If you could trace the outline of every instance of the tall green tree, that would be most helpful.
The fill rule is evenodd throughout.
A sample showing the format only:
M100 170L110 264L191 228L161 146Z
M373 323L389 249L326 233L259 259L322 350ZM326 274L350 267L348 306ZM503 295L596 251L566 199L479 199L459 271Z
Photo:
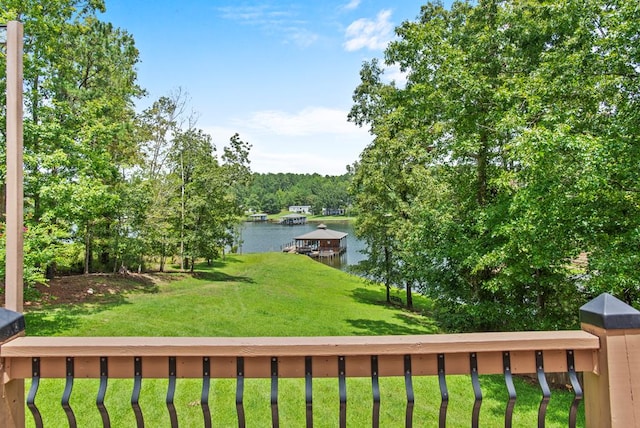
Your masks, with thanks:
M104 12L104 3L100 1L8 1L3 3L2 13L3 19L17 19L23 21L25 28L25 133L25 210L28 229L47 230L53 236L74 240L84 247L84 271L89 272L94 242L112 240L109 216L117 210L117 187L122 180L120 170L136 161L138 148L132 135L133 100L143 93L136 83L135 65L138 60L138 53L131 35L97 19L96 12ZM37 261L40 268L51 267L52 259L62 264L61 257ZM75 261L67 259L62 263L70 268ZM101 245L97 252L103 252L108 245ZM87 198L78 198L86 190ZM50 244L61 246L59 241Z
M141 143L144 161L139 174L148 192L149 204L139 237L144 241L148 256L159 258L159 270L164 272L166 259L175 255L179 242L177 238L172 232L172 227L167 214L178 207L171 205L172 199L166 196L172 193L174 185L168 178L170 170L170 155L174 137L179 133L181 124L186 120L185 111L187 102L186 95L181 91L177 91L169 95L161 97L141 113L137 119L138 132Z
M367 258L358 268L370 278L385 284L387 291L387 302L390 302L390 290L392 286L406 288L406 299L408 308L412 306L412 281L405 274L409 272L402 268L406 241L402 238L410 218L409 207L415 195L413 175L413 164L406 162L415 154L419 154L419 148L407 141L408 134L401 135L403 129L394 122L398 117L394 110L394 102L401 92L393 85L384 85L381 80L382 70L376 60L364 64L361 73L362 82L354 94L355 105L350 114L349 119L360 125L370 122L375 139L363 152L355 170L351 187L358 215L356 225L356 233L367 242Z
M400 276L393 280L400 286L411 284L439 299L450 327L479 329L549 327L570 324L581 292L612 291L629 301L637 299L637 287L632 286L637 211L637 167L637 146L633 130L637 130L638 50L632 41L638 37L637 9L622 2L568 1L558 4L545 1L502 2L486 0L475 4L456 2L448 10L438 3L425 4L418 19L396 28L398 37L385 51L386 65L396 64L408 75L405 88L382 82L382 69L375 60L363 65L350 119L359 125L368 124L375 139L363 153L354 177L361 235L384 248L384 240L396 243L394 265ZM376 227L383 211L402 222L395 225L396 235L392 241ZM372 250L373 266L384 266L384 251ZM574 259L587 254L588 272L581 272Z
M214 154L215 149L209 135L198 129L189 129L177 134L169 156L171 164L170 180L175 184L173 197L175 209L171 215L174 232L179 236L181 268L186 269L184 261L189 260L189 269L193 271L196 258L211 260L221 255L225 247L233 243L234 226L238 221L242 211L233 191L233 187L247 182L250 175L248 164L249 145L241 140L237 134L231 137L229 146L225 147L221 161Z

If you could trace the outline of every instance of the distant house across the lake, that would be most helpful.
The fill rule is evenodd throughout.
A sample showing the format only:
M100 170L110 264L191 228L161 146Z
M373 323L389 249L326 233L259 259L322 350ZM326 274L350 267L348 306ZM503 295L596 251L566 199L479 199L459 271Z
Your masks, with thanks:
M312 212L312 207L310 206L297 206L293 205L295 206L289 206L288 211L292 213L307 214L311 214Z

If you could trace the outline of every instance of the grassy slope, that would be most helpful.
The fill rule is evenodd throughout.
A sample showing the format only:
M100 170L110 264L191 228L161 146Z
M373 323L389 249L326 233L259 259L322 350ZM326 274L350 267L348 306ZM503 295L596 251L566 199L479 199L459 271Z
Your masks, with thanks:
M110 305L77 308L71 311L69 307L33 312L27 315L27 331L28 335L51 334L62 336L290 336L411 334L433 333L437 329L428 318L377 303L384 301L384 293L381 288L368 285L361 279L318 263L305 256L274 253L264 253L229 257L211 269L199 273L198 278L190 278L162 285L158 294L132 294L126 301ZM418 298L416 303L417 307L428 308L427 300Z
M198 278L187 278L160 286L156 294L133 294L111 305L55 308L32 312L26 316L28 334L50 334L84 336L136 335L197 336L251 336L417 334L435 332L436 328L428 318L380 304L384 299L384 289L366 284L358 278L327 267L304 256L271 253L230 257L213 268L201 271ZM337 427L338 403L336 379L315 379L314 384L314 412L316 427ZM449 376L447 380L451 395L448 416L449 426L469 426L473 395L468 376ZM382 379L381 424L387 427L404 426L405 391L403 379ZM348 426L366 426L371 424L371 387L368 379L348 379ZM304 426L304 383L298 380L283 380L280 388L281 426ZM482 384L485 397L480 420L483 426L502 426L506 393L502 377L483 377ZM248 380L245 402L249 426L270 426L269 381ZM215 380L212 387L214 422L216 426L237 426L235 411L235 382L228 380ZM149 426L168 426L167 412L163 405L167 381L144 380L141 404ZM201 383L196 380L180 380L176 400L181 426L202 426L201 410L198 405ZM107 396L107 404L114 426L135 426L129 404L131 380L111 380ZM415 378L416 402L414 421L436 421L440 402L437 378ZM96 381L78 381L71 401L82 426L99 426L99 419L93 403L97 388ZM66 420L59 405L64 381L45 380L36 400L52 426L66 426ZM532 426L536 418L540 392L517 379L518 401L514 418L514 426ZM546 426L565 426L570 397L554 392ZM429 302L419 297L416 305L428 311Z

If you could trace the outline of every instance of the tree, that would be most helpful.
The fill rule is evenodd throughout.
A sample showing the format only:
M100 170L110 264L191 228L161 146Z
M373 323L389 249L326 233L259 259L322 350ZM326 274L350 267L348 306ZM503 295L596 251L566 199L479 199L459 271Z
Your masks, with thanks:
M47 230L61 241L53 242L40 241L40 245L51 245L54 251L71 238L85 245L84 269L88 272L92 245L96 237L96 222L109 222L109 213L113 212L115 189L120 181L119 168L136 161L137 147L132 136L133 99L143 93L136 83L135 65L139 56L132 39L127 33L97 19L96 12L105 10L102 1L84 1L58 0L43 3L39 1L6 1L2 11L4 19L19 19L25 24L25 155L25 210L27 228L35 230ZM42 261L35 267L53 272L51 261ZM70 204L71 198L86 190L90 197L75 200L76 205ZM56 262L70 267L74 260L52 257ZM109 240L109 225L104 226L100 240Z
M144 240L149 256L159 257L159 271L164 271L167 257L174 255L179 241L173 232L172 226L166 213L179 208L171 205L171 198L166 197L172 193L173 185L169 180L169 157L174 137L180 132L182 124L186 121L193 122L193 115L186 117L187 94L178 90L167 96L161 97L156 101L137 118L137 128L141 144L143 160L139 174L147 190L150 199L148 208L145 214L145 219L140 232L140 238Z
M385 51L386 63L397 65L408 74L405 88L382 82L383 70L375 60L364 64L349 120L359 125L368 124L375 139L362 155L355 172L356 207L359 213L360 232L368 241L384 248L377 225L382 211L397 219L393 264L400 274L395 284L412 285L438 299L450 328L494 329L568 326L572 322L580 291L613 290L630 300L637 298L632 271L637 213L637 169L630 168L638 152L633 130L637 130L638 50L630 41L638 36L637 10L624 4L607 5L597 0L557 4L545 1L503 2L488 0L474 4L455 2L449 10L436 3L425 4L417 21L404 23L396 29L398 37ZM576 276L577 267L572 261L580 254L588 254L590 274ZM372 268L384 265L384 252L374 249Z
M234 195L233 186L246 183L250 175L248 164L249 145L241 140L237 134L231 137L229 146L225 147L221 164L214 154L214 148L210 136L197 129L190 129L177 133L169 156L171 168L170 180L175 186L171 197L175 208L170 216L173 229L179 235L181 264L181 268L185 269L184 261L188 259L189 269L193 272L196 258L203 258L210 260L219 256L225 247L233 243L233 228L241 213L240 206Z
M625 2L588 1L584 2L568 2L559 13L562 19L555 19L553 44L548 45L539 64L536 79L531 79L529 91L535 95L533 106L539 118L536 128L526 134L516 148L527 161L528 169L523 169L523 175L554 160L559 173L554 181L540 176L537 181L563 187L560 200L566 209L560 211L559 222L568 225L563 234L579 239L579 250L588 257L588 271L581 285L592 293L610 292L631 304L638 301L639 294L636 269L638 237L638 168L638 131L637 96L640 92L640 58L637 45L632 41L640 35L639 11ZM526 145L543 148L547 156L533 155Z
M244 195L243 199L246 206L250 207L256 199L260 202L260 209L268 213L278 213L283 208L293 205L311 205L314 213L320 214L323 208L347 208L351 203L348 188L351 179L350 175L334 176L322 176L315 174L270 173L266 174L254 173L252 177L251 184Z
M119 170L136 162L138 158L138 149L133 136L133 109L132 98L142 93L136 84L134 67L138 60L138 54L132 38L127 34L95 19L88 19L86 28L77 35L73 34L65 35L68 56L62 59L60 70L51 84L56 88L56 101L60 126L68 132L74 132L76 136L69 136L69 142L74 150L68 153L69 162L64 184L68 186L73 208L67 212L76 216L73 222L78 224L78 236L85 241L85 274L90 271L94 238L100 237L108 241L116 237L112 236L114 216L119 211L118 188L123 178ZM101 246L102 259L108 262L108 244ZM57 203L52 200L47 205Z

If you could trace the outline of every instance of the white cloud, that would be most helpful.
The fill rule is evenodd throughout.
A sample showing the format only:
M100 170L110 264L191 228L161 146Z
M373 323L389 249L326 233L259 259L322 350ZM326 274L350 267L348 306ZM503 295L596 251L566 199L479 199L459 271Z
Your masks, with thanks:
M354 51L366 48L372 50L383 50L393 37L394 24L390 21L392 11L388 9L378 13L375 21L367 18L359 19L350 24L346 30L346 36L347 40L344 45L346 51Z
M361 0L351 0L349 3L344 6L343 7L344 10L354 10L358 8L361 2Z
M217 9L222 18L238 22L243 25L247 25L255 27L268 34L279 34L283 36L285 43L292 43L300 47L305 48L310 46L318 40L319 36L307 29L309 23L303 19L299 19L295 10L275 7L270 5L261 4L256 6L233 6L221 7Z
M298 46L304 48L308 47L314 44L320 37L316 34L311 32L304 29L292 28L290 31L289 38Z
M347 116L348 112L343 110L320 107L308 107L298 112L293 114L281 111L273 110L266 110L253 113L249 119L244 123L253 129L269 132L275 135L292 136L307 136L317 134L353 134L357 128L354 124L347 122Z
M236 118L223 126L215 126L204 127L205 131L211 134L215 143L219 149L228 143L230 137L237 132L242 140L253 145L250 153L251 169L256 172L274 172L315 173L337 175L345 173L347 164L351 164L358 159L361 152L371 140L370 133L346 121L347 111L323 107L308 107L298 112L292 113L275 110L260 111L252 113L248 117Z
M284 154L253 150L250 155L252 163L251 166L252 171L263 173L271 172L296 173L318 173L322 175L341 175L345 173L347 164L351 164L354 161L344 162L336 157L326 153L313 153L305 152Z
M274 9L267 5L259 5L255 6L231 6L217 8L223 18L240 22L251 25L271 25L280 23L284 20L290 18L292 15L290 11Z

